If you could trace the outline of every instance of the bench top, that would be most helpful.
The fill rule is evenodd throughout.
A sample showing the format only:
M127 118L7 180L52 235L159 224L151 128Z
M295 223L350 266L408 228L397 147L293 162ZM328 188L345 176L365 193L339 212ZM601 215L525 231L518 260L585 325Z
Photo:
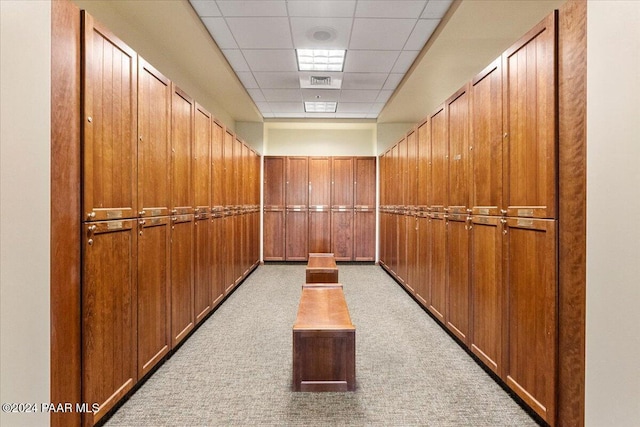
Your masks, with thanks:
M337 270L337 265L333 253L310 253L308 263L306 269L315 272L332 272Z
M297 330L355 330L355 326L351 322L342 287L303 287L298 311L297 318L293 327L294 331Z

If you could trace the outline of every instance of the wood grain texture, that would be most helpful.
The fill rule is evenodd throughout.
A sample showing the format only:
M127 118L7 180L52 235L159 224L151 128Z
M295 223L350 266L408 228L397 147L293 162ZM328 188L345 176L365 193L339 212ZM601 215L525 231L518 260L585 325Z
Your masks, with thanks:
M449 330L468 346L469 342L470 318L470 279L469 268L470 230L466 215L460 215L450 218L447 223L447 276L446 299L446 325Z
M285 260L285 212L284 208L277 210L265 210L263 214L263 259L266 261L281 261Z
M195 101L178 87L172 83L171 136L172 158L171 165L171 204L172 214L192 214L194 210L194 199L192 175L193 171L193 126Z
M264 190L264 208L279 207L283 208L285 205L285 188L286 184L285 173L285 157L274 157L268 156L264 158L264 178L263 182Z
M225 132L223 124L214 119L212 123L212 137L211 158L212 164L211 203L213 211L219 211L223 210L225 203L225 186L224 179L225 175L224 168L224 138Z
M206 109L196 102L194 110L194 142L193 175L194 197L194 205L198 212L209 212L211 204L211 159L212 125L212 116Z
M354 211L349 209L343 210L332 210L331 215L331 251L335 256L337 261L351 261L353 258L354 240Z
M376 227L375 229L376 213L374 210L354 210L354 261L374 261L376 244L375 237Z
M469 203L469 85L465 84L462 88L452 95L445 103L446 107L447 135L447 168L448 182L447 189L448 193L447 206L449 212L460 213L466 213Z
M81 142L80 137L81 110L80 97L80 53L81 49L80 38L81 30L80 11L71 1L57 0L51 3L52 22L51 69L51 164L56 166L51 168L51 229L50 246L51 250L50 293L51 337L51 377L50 394L52 402L81 402L81 315L80 311L81 249L80 233L81 221L78 214L81 208L80 195ZM81 421L79 413L51 412L50 422L53 427L79 426Z
M426 210L429 204L430 176L431 147L430 142L430 122L427 120L418 125L418 153L417 192L417 196L416 203L421 210Z
M287 210L285 217L286 261L306 261L309 253L308 246L308 213L306 209L302 209L298 210Z
M210 240L211 236L210 227L210 214L199 214L194 223L194 312L196 324L200 323L212 309L211 284L211 258L212 260L211 251L215 243Z
M291 208L308 206L308 157L286 157L286 206Z
M586 27L587 2L583 0L567 2L559 11L559 79L559 228L559 354L557 418L557 426L583 426L585 422L585 344L586 292L586 72L587 50Z
M193 215L181 215L172 217L171 222L171 316L172 348L177 346L188 334L194 327L195 322L194 309L194 284L193 280L194 258L194 220Z
M443 105L436 110L430 117L431 131L430 137L431 149L431 174L430 178L431 186L429 193L429 206L434 211L443 211L448 204L447 196L448 194L448 166L447 157L448 153L447 146L447 121L446 117L447 111Z
M444 325L446 313L446 287L447 283L446 266L447 241L446 236L446 221L443 214L434 214L431 220L432 241L430 265L430 286L428 306L429 311Z
M331 248L331 212L328 210L320 211L310 210L308 214L309 216L308 224L309 246L309 251L319 253L326 252L330 252Z
M354 195L353 191L354 175L354 166L353 158L349 157L332 157L332 198L331 207L334 208L342 207L349 208L353 208L354 204Z
M354 160L355 177L354 200L354 205L356 209L374 209L376 205L376 157L356 157Z
M417 203L417 184L418 186L417 176L418 136L416 127L408 133L406 138L407 144L406 176L404 195L404 205L410 208L414 207Z
M430 219L424 213L417 216L417 230L418 234L417 251L417 256L418 262L415 289L415 295L419 303L426 308L430 299L430 274L431 248L432 240Z
M331 199L331 157L309 157L309 173L308 177L309 181L309 207L322 207L327 209L330 207ZM313 252L325 252L323 251L319 251L313 250Z
M224 134L223 151L224 179L224 207L228 210L235 205L235 191L236 187L235 176L234 149L235 141L235 136L231 131L227 129Z

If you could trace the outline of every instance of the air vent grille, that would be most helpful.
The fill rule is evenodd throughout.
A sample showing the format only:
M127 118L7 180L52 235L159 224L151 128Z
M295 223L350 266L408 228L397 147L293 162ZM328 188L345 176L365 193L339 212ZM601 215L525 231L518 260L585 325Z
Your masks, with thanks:
M310 85L313 86L331 86L331 77L329 76L311 76L310 79Z

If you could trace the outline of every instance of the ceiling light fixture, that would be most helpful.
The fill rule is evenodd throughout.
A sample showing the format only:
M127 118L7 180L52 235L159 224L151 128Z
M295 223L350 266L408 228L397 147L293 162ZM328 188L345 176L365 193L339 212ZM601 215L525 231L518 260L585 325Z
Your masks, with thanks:
M335 113L337 109L337 102L333 101L317 101L313 102L304 102L305 112L310 113Z
M326 71L339 72L343 71L346 50L307 49L297 49L296 53L299 71Z

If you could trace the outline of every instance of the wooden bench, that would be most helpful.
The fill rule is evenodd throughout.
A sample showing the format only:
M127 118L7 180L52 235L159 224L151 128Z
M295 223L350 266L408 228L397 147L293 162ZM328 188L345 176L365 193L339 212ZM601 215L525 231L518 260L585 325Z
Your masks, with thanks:
M338 269L336 263L335 258L333 253L310 253L308 263L306 269L306 283L338 283Z
M293 327L293 391L322 392L326 391L339 392L355 391L355 327L351 322L342 287L335 285L331 287L303 287L296 321Z

